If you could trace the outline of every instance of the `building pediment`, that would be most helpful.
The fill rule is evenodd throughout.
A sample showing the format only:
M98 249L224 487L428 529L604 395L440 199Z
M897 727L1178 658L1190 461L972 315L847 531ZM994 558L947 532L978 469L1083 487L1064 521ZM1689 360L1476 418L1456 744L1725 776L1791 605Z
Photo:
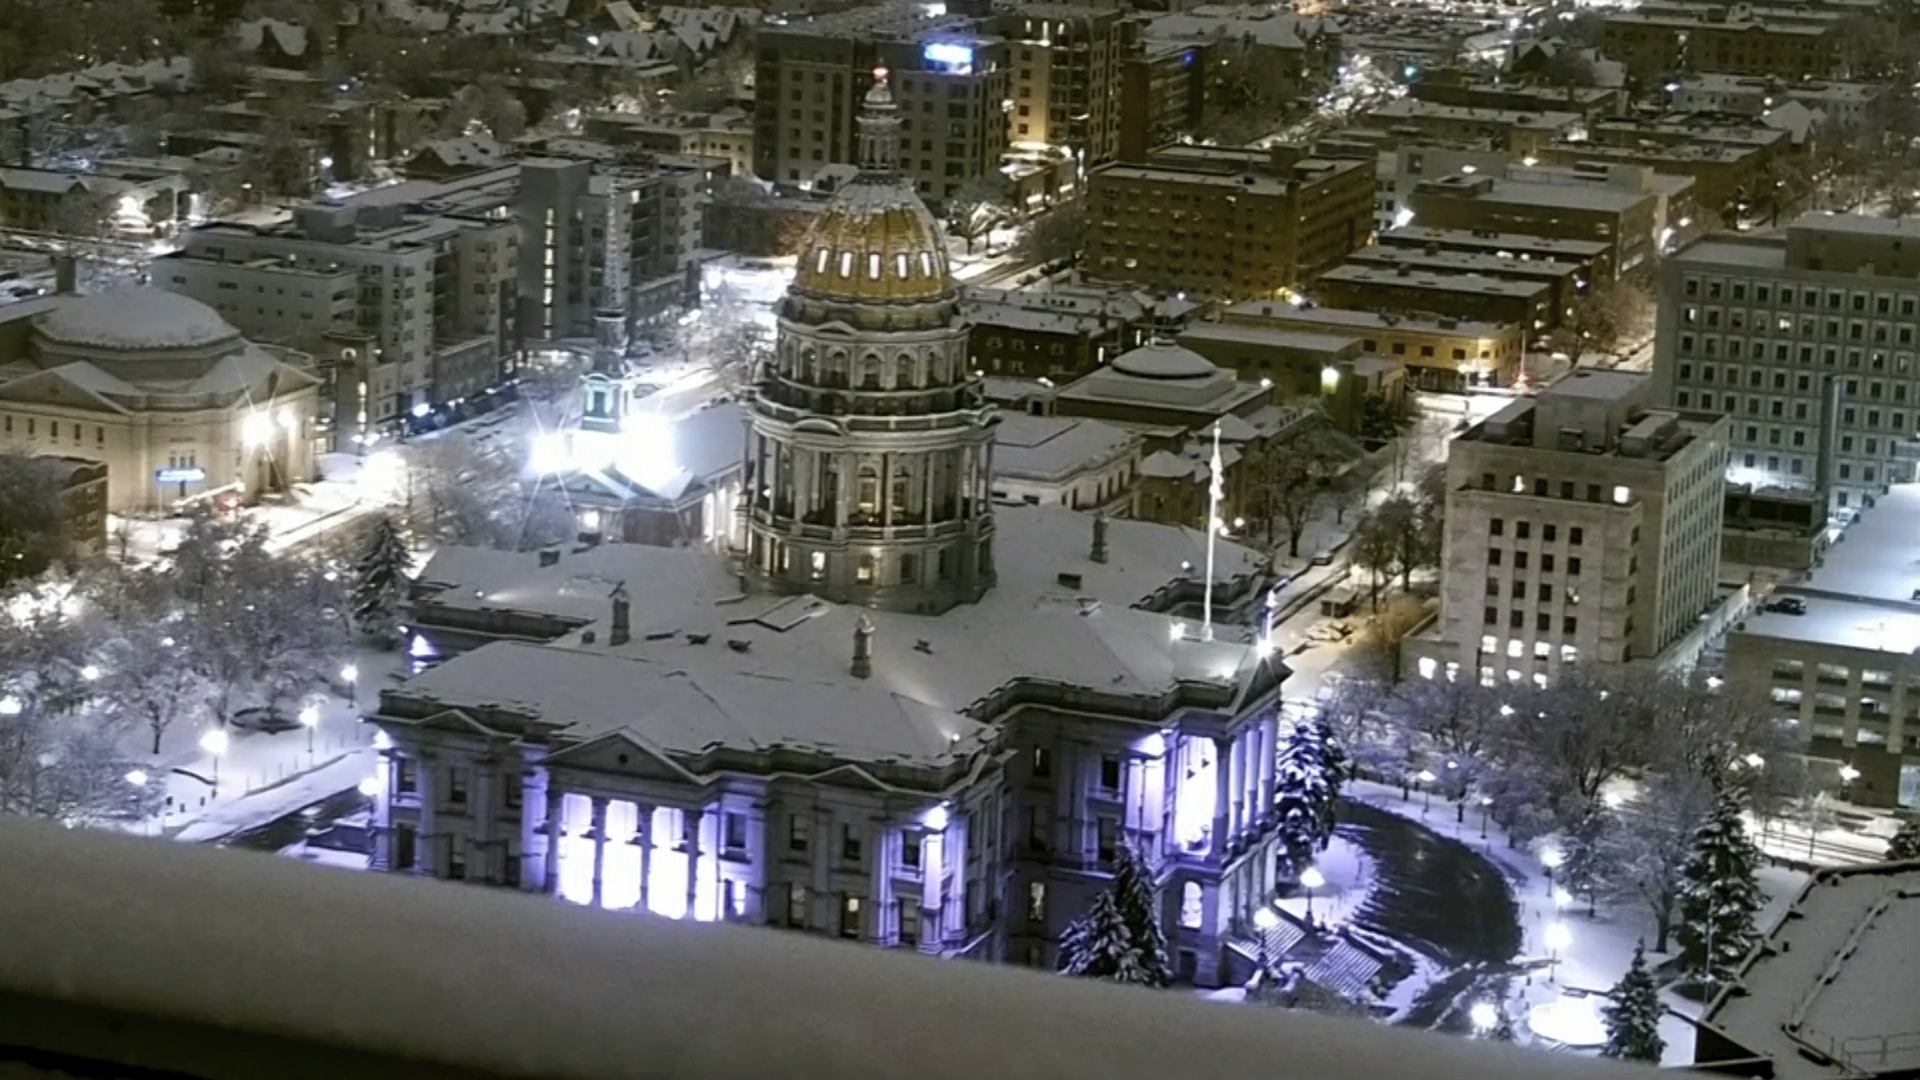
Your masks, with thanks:
M896 790L874 777L861 766L848 764L836 767L810 778L812 782L822 785L876 793L886 793Z
M50 405L82 410L125 415L130 411L100 393L81 384L58 368L35 373L0 385L0 401L28 405Z
M480 722L467 712L456 708L434 714L419 722L416 726L421 729L451 732L459 734L475 735L487 738L505 738L512 737L507 733L491 728Z
M557 751L547 757L549 767L610 773L636 778L697 785L701 780L629 730L621 729Z

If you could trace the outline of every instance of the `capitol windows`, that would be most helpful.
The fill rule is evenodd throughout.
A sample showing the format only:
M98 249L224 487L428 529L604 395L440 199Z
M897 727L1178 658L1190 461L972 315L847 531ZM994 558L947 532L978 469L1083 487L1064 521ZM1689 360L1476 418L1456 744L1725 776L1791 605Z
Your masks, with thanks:
M877 252L868 254L868 260L867 273L870 280L878 281L881 277L882 267L882 256Z
M873 584L876 577L876 569L877 561L875 556L869 553L860 556L856 569L856 581L861 584Z
M911 269L909 255L900 252L896 257L896 275L901 280L907 280L910 276Z
M920 262L923 276L930 278L934 276L933 257L931 253L923 250L920 254Z
M825 580L827 575L827 553L816 551L809 554L809 571L811 579L816 582L821 582Z
M854 256L851 251L840 253L838 272L840 277L851 277L853 272L853 262Z
M816 273L823 274L827 272L830 256L829 250L823 247L817 251L816 260Z

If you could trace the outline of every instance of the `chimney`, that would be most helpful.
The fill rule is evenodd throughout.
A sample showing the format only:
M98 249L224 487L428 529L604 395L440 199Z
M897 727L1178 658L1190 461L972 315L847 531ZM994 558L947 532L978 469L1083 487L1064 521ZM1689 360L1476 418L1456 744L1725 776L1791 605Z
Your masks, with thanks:
M614 588L610 596L612 607L612 620L609 641L611 645L617 646L626 644L630 639L630 602L623 581Z
M1093 536L1090 557L1094 563L1105 564L1109 559L1108 537L1108 522L1105 513L1096 513L1093 520Z
M851 673L855 677L864 679L870 677L872 672L872 637L875 629L863 612L859 618L854 631L854 646Z
M55 266L56 294L66 296L77 295L77 266L76 257L71 254L60 254L55 257L54 262Z

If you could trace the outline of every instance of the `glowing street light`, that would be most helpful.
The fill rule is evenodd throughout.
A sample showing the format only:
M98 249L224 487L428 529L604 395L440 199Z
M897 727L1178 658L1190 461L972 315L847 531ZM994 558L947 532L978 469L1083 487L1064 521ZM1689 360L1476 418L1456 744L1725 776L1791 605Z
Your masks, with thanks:
M80 670L80 675L83 680L88 682L97 681L103 673L97 665L91 664L83 666Z
M1763 769L1766 763L1764 758L1757 753L1748 753L1743 760L1745 764L1751 768L1758 770Z
M1431 802L1432 786L1437 778L1431 770L1423 769L1416 777L1424 787L1424 795L1423 816L1430 810Z
M1268 942L1268 932L1280 924L1280 918L1270 906L1264 904L1253 913L1253 922L1257 930L1258 962L1262 976L1271 971L1272 965Z
M13 695L0 696L0 716L17 716L23 711L23 705L19 698Z
M1480 830L1480 836L1483 840L1487 838L1488 832L1488 821L1491 806L1495 800L1490 796L1482 796L1479 801L1482 812L1482 818Z
M339 675L342 681L351 684L357 682L358 674L358 670L356 664L348 663L343 666L340 670Z
M1563 922L1557 921L1548 925L1545 931L1544 939L1548 949L1550 966L1549 981L1553 981L1557 972L1559 953L1571 945L1572 935L1570 928Z
M211 755L213 760L212 785L217 792L219 782L219 768L221 757L229 750L230 738L224 730L215 729L207 732L199 741L201 749Z
M320 712L316 704L308 703L298 714L298 722L308 730L308 748L311 762L315 753L315 736L320 719Z
M1499 1010L1492 1002L1480 1001L1472 1005L1469 1011L1469 1017L1475 1032L1483 1034L1493 1029L1499 1023Z
M1552 891L1553 871L1562 865L1565 860L1565 856L1559 849L1549 847L1541 852L1540 860L1545 871L1545 880L1550 896Z
M1573 903L1573 896L1563 887L1555 887L1552 892L1552 898L1557 909L1564 909Z
M379 777L370 776L361 780L357 786L359 793L371 799L379 794L381 787Z
M1857 769L1849 764L1842 764L1839 769L1839 774L1843 784L1849 784L1861 775Z
M1310 927L1313 923L1312 907L1314 890L1323 887L1326 883L1324 876L1315 866L1309 866L1299 875L1299 882L1305 890L1306 904L1306 917Z
M124 778L127 783L136 788L144 788L151 777L143 770L136 768L126 773Z

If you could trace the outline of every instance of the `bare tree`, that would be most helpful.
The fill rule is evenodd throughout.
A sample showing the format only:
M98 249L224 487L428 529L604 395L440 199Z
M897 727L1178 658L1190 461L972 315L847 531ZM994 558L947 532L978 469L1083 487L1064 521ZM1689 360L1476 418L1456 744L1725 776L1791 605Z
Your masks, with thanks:
M1268 449L1260 460L1252 503L1266 534L1271 537L1276 519L1283 527L1290 558L1299 559L1301 538L1315 515L1332 501L1334 494L1333 480L1348 458L1341 440L1324 427L1318 425L1294 438Z
M1644 337L1651 329L1653 302L1646 289L1636 282L1624 279L1608 283L1597 283L1572 303L1570 311L1551 339L1556 346L1567 353L1574 368L1590 352L1608 353Z
M969 255L973 252L975 240L985 235L1007 215L1008 205L1006 186L997 174L979 176L964 182L952 197L946 200L948 232L965 239Z
M1084 206L1078 199L1048 209L1030 221L1016 246L1017 253L1026 261L1043 264L1077 259L1086 244L1087 222Z
M143 726L151 736L151 754L160 754L165 733L178 721L202 714L209 709L213 691L205 676L191 663L187 643L181 640L173 611L161 609L118 621L117 634L101 650L102 699L118 718Z
M1691 852L1693 834L1712 810L1713 794L1710 785L1695 777L1654 777L1634 801L1621 808L1616 826L1603 838L1602 851L1610 868L1601 878L1600 891L1611 898L1641 903L1654 918L1656 938L1653 948L1657 952L1666 952L1682 880L1682 871Z

